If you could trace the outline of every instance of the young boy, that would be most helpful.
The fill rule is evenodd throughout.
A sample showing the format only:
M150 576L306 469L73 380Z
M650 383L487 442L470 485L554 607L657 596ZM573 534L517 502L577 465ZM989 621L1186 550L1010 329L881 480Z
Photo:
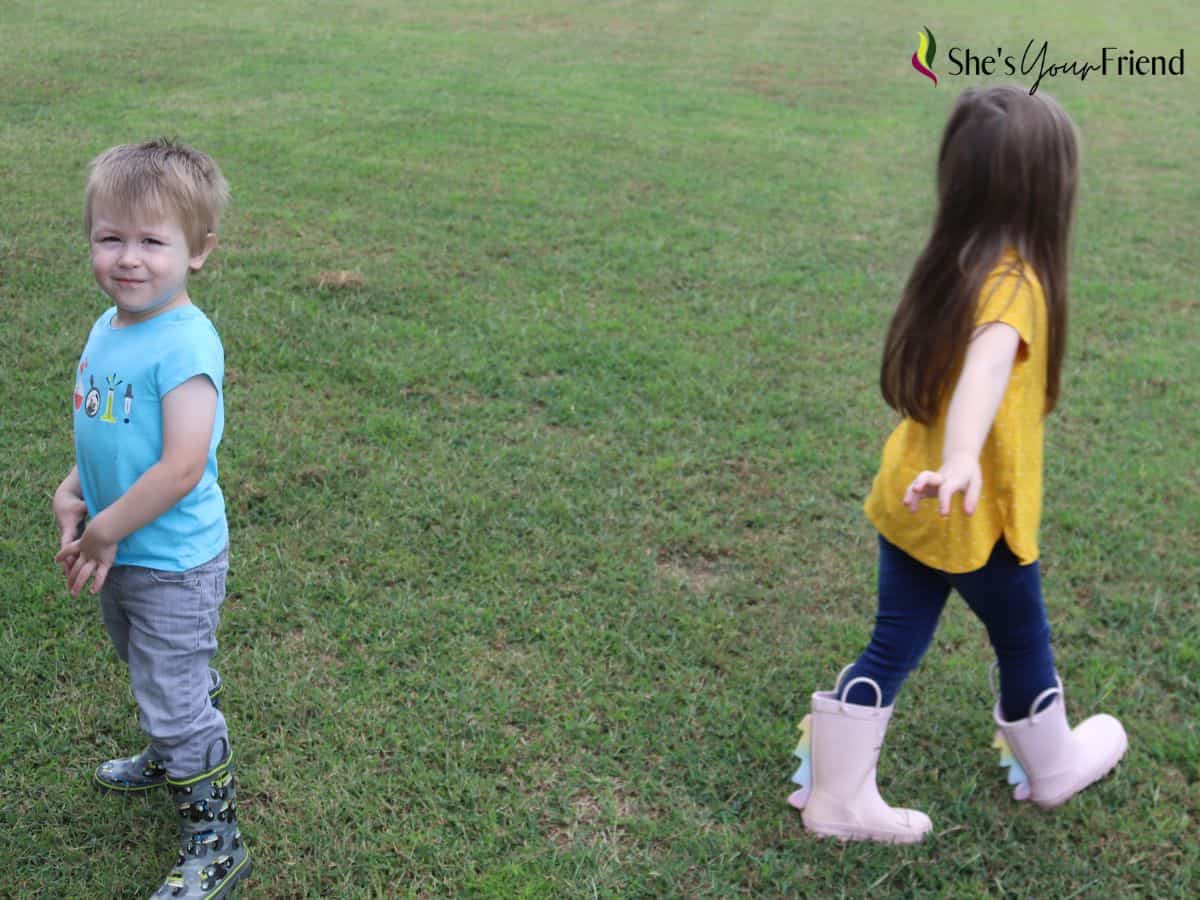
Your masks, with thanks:
M118 655L126 662L149 746L136 756L105 762L94 773L97 788L129 796L167 784L180 817L180 855L155 897L223 898L250 872L250 861L237 826L232 756L225 720L216 704L221 681L210 667L227 569L228 532L215 455L223 430L223 348L213 325L188 297L187 275L200 269L216 245L218 221L229 196L227 183L211 157L177 142L163 140L112 148L93 160L86 189L84 219L95 279L114 304L95 321L78 365L73 406L76 464L54 493L53 510L61 531L59 562L74 596L90 581Z

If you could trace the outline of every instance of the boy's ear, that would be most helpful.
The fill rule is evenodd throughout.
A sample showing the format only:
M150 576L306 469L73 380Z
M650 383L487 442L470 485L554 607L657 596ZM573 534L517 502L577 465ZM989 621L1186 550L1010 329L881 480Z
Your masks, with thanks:
M189 268L190 272L197 272L201 269L209 254L216 248L219 239L215 233L209 232L206 236L204 245L200 253L190 257Z

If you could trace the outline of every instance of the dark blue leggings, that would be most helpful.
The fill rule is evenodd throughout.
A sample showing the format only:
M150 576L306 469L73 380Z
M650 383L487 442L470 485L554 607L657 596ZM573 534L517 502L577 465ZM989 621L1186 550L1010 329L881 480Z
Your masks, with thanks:
M999 662L1002 713L1008 722L1026 718L1037 695L1056 684L1049 626L1041 593L1038 562L1022 567L1001 537L985 567L965 574L949 574L920 563L880 536L879 540L878 613L869 645L842 680L843 685L860 676L872 678L882 690L882 705L890 706L907 675L915 668L929 647L951 588L958 592L985 626ZM861 682L850 690L845 699L852 704L875 705L875 690Z

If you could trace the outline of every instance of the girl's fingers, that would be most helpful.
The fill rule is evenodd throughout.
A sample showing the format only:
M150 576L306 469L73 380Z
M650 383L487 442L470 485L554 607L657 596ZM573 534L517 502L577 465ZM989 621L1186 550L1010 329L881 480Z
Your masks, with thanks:
M982 485L982 478L972 477L968 482L965 493L964 506L964 511L968 516L972 515L976 508L981 495Z
M943 482L937 472L923 471L911 483L904 496L903 502L913 513L918 510L920 500L926 497L936 496L938 486Z
M969 481L960 478L948 479L944 481L938 493L939 505L939 510L942 517L946 517L950 514L953 497L956 493L964 492L967 489Z
M943 518L948 516L950 511L953 495L962 488L949 482L944 482L938 492L939 512Z
M982 489L982 478L976 474L951 473L954 477L948 478L940 473L931 471L923 471L916 476L907 489L901 502L913 512L917 512L921 500L925 498L934 498L938 500L939 512L942 517L946 517L950 514L954 493L964 493L963 510L968 515L972 515L978 505Z
M974 476L967 476L964 480L946 481L941 487L938 493L940 515L944 517L949 515L951 508L953 496L957 493L964 493L963 508L966 515L971 516L976 508L981 494L982 480Z

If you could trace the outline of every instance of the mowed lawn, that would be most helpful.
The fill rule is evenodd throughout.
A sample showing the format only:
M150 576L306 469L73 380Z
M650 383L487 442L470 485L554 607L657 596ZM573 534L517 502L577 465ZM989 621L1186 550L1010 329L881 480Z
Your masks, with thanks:
M173 860L174 822L165 797L125 804L91 791L95 763L142 747L126 679L90 598L70 598L57 572L50 495L73 461L69 402L77 353L105 301L92 282L79 217L86 162L111 144L175 134L218 158L236 195L219 246L191 293L221 330L227 354L227 428L219 459L232 531L233 565L217 655L239 768L241 818L256 864L244 897L908 896L1195 897L1200 889L1200 489L1197 482L1200 316L1197 78L1045 78L1080 126L1084 150L1063 403L1049 423L1042 564L1059 665L1074 718L1104 710L1126 723L1131 751L1114 775L1051 815L1012 801L994 750L984 630L953 600L931 653L902 693L878 774L885 798L926 810L937 834L912 849L815 842L785 803L797 720L867 640L874 606L874 536L860 509L893 417L876 390L882 332L931 220L936 142L954 96L974 79L949 75L949 47L1012 48L1049 39L1051 57L1097 60L1101 46L1200 57L1193 3L967 3L913 14L905 4L766 2L6 3L0 16L0 732L0 897L145 897ZM937 88L908 65L922 26L938 38Z

